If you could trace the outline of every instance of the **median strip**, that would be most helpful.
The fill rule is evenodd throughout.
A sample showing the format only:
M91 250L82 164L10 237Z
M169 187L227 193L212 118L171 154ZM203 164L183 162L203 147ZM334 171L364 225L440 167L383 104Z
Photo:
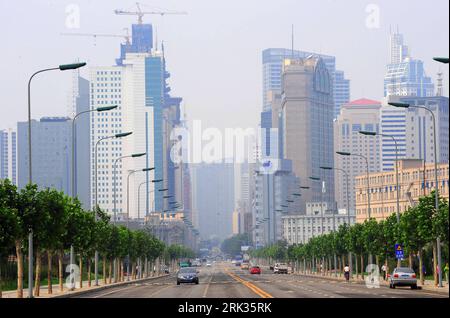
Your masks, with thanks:
M247 287L251 290L256 294L262 298L274 298L273 296L251 283L228 271L225 272L231 277L237 281L241 283Z

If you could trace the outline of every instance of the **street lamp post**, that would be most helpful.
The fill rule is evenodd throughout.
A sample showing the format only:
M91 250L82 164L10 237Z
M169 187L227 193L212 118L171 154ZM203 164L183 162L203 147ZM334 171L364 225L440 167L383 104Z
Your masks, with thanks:
M321 208L321 234L323 234L323 202L323 191L321 188L320 193L321 193L320 196L321 200L320 204ZM321 181L321 179L317 177L309 177L310 180L315 181ZM313 230L314 232L314 229Z
M74 200L77 196L76 181L76 160L75 155L76 133L76 119L80 116L87 113L95 112L100 112L109 111L117 108L119 106L115 105L115 106L100 107L93 109L81 112L75 115L72 121L72 196ZM97 273L98 269L97 265L97 261L95 264L95 286L98 286L98 277ZM74 252L73 246L71 244L70 255L71 264L73 264L74 256L73 254Z
M348 223L349 227L351 225L350 220L350 215L349 196L349 179L348 174L344 169L333 167L320 167L321 169L326 170L337 170L343 172L346 177L346 189L347 213ZM335 276L337 276L337 270L336 272L337 265L336 258L336 254L334 254L334 262L335 272ZM349 252L349 265L351 269L351 258L352 260L351 252ZM333 216L333 226L335 232L335 225L334 214Z
M399 200L400 196L399 187L399 182L398 161L398 145L397 141L394 136L386 134L369 131L360 131L359 133L363 135L370 136L376 136L378 135L384 137L391 138L393 141L395 145L395 162L396 182L397 212L396 214L397 220L398 225L400 221L400 207ZM397 264L399 268L401 264L401 261L399 258Z
M95 219L97 222L98 214L98 210L97 212L98 206L98 158L97 160L98 154L98 145L103 141L108 139L117 138L123 138L128 136L132 134L132 132L128 132L124 133L120 133L113 135L101 138L96 142L95 147L95 198L95 202L94 211ZM98 286L98 259L99 257L97 249L95 252L94 261L94 269L95 285Z
M79 63L59 65L58 67L42 69L32 74L29 79L28 84L28 135L29 169L29 179L28 181L31 186L32 183L32 145L31 112L31 83L33 78L37 75L44 72L56 70L64 71L67 70L74 70L85 66L87 64L83 62ZM29 245L28 254L29 259L28 270L28 297L33 299L33 230L34 229L30 228L28 236L28 247Z
M129 205L129 182L130 176L137 172L147 172L155 169L153 168L143 168L145 169L134 170L130 171L127 177L127 224L126 222L128 231L129 229L129 220L130 216ZM130 259L128 254L127 259L127 281L130 281Z
M434 166L435 188L435 210L437 214L439 210L439 194L437 161L438 161L437 154L437 140L436 131L437 133L436 125L436 121L434 113L432 110L424 106L420 106L412 105L405 103L390 103L388 104L395 107L406 108L416 108L423 109L427 111L431 114L433 122L434 151ZM439 235L436 240L437 242L437 247L439 274L439 287L443 287L442 281L441 264L441 250L440 246L441 244ZM439 58L435 59L440 62ZM447 61L448 64L448 58Z
M140 190L142 185L145 185L151 182L154 183L158 183L163 181L163 179L157 179L159 180L145 181L139 184L138 189L138 221L140 218ZM148 216L148 209L146 212L146 216ZM154 190L153 189L150 193L154 192ZM148 192L147 195L149 194Z
M369 169L369 165L368 158L365 156L361 154L356 154L348 152L339 151L335 152L339 155L344 156L355 156L360 157L364 159L366 164L367 192L368 212L367 214L368 216L369 221L371 217L370 192L370 186ZM352 256L350 252L349 254L349 261L350 273L351 277L353 275L352 268ZM372 263L372 254L369 254L369 262ZM350 214L349 216L350 210L348 213L348 220L350 226ZM349 181L347 176L347 194L348 192L348 185ZM350 203L347 203L348 207L348 211L350 209L349 204ZM356 219L356 210L355 212L355 221ZM348 196L347 199L348 201Z
M116 209L117 203L117 197L116 193L117 187L117 162L123 159L128 158L136 158L141 157L146 155L146 153L138 153L130 155L118 157L114 162L113 165L114 172L113 173L113 194L114 198L113 202L114 208L113 206L114 218L114 224L116 224L117 215L117 207Z

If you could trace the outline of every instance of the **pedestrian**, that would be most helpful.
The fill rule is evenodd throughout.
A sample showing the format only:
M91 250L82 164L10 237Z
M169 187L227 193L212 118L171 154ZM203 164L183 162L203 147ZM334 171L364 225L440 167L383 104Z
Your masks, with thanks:
M447 262L444 268L445 278L447 282L448 285L449 283L449 277L448 273L449 271L449 267L448 262Z
M350 269L347 263L344 268L344 274L346 281L349 281L350 277Z
M424 263L422 267L422 271L424 278L426 275L426 267Z
M383 278L386 282L387 277L386 272L387 272L387 268L385 264L384 263L381 269L383 273Z

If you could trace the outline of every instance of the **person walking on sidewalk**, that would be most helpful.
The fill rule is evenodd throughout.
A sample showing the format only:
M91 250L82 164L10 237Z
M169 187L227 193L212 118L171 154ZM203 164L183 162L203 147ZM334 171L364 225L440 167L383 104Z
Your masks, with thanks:
M384 263L381 269L383 273L383 278L386 282L387 277L386 272L387 272L387 268L385 264Z
M350 269L347 263L344 268L344 274L346 281L349 281L350 277Z

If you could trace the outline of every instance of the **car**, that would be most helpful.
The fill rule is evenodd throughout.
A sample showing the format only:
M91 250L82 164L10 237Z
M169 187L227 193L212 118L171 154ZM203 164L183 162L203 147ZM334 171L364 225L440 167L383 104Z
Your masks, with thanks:
M395 288L398 286L410 286L412 290L413 289L417 289L417 278L415 273L413 269L406 267L399 267L394 269L392 275L389 275L389 287L391 288Z
M234 266L236 264L236 260L232 260L231 262Z
M182 283L190 283L199 284L199 280L198 275L199 271L196 268L192 267L183 267L178 271L177 276L177 285L179 285Z
M252 266L249 270L250 274L261 274L261 268L258 266Z
M287 264L283 263L276 263L273 269L273 273L276 274L288 274L288 268Z
M245 262L241 264L241 269L246 270L250 269L249 268L249 263Z
M211 262L208 262L206 265L206 267L211 267L212 266Z

